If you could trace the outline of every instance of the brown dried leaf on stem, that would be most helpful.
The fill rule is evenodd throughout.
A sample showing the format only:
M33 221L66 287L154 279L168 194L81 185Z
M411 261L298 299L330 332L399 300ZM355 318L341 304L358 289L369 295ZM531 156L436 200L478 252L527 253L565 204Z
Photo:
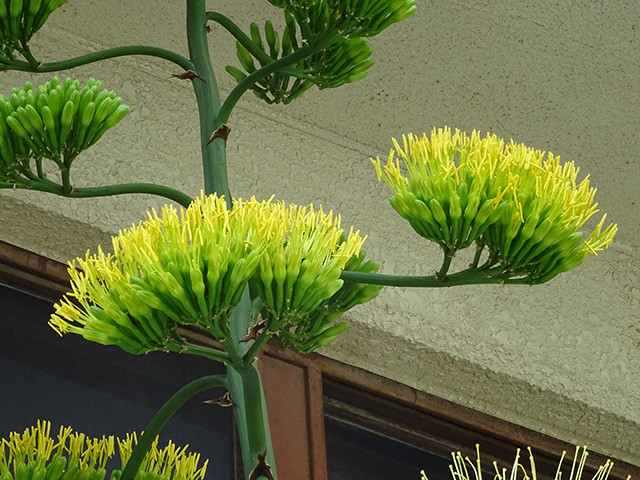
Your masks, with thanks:
M271 467L265 462L266 452L258 454L258 462L253 470L250 475L249 480L258 480L262 475L269 480L275 480L271 472Z

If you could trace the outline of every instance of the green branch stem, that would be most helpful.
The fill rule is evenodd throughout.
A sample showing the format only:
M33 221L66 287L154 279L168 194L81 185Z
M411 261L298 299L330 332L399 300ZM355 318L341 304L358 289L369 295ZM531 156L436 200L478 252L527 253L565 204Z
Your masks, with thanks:
M18 47L18 50L24 57L32 67L37 68L39 64L39 63L33 56L30 50L26 41L21 41L21 47Z
M227 364L231 361L231 358L227 352L217 350L207 347L189 343L187 342L178 349L179 353L189 354L199 356Z
M67 191L64 184L60 185L45 178L34 178L20 183L4 182L0 182L0 188L14 188L25 189L50 193L71 198L88 198L110 196L126 194L151 194L166 198L181 205L186 209L194 199L186 194L174 188L150 183L134 183L82 188L74 187Z
M235 345L231 338L226 338L220 341L226 353L228 353L232 364L241 364L241 357L237 350Z
M40 73L55 72L69 69L108 59L125 56L140 55L157 57L171 62L177 65L186 71L193 69L193 65L190 60L175 52L158 47L138 45L116 47L60 61L47 63L35 64L19 60L2 61L8 70L14 70Z
M167 422L177 411L181 407L190 399L200 392L217 387L227 389L227 381L225 375L210 375L194 380L176 392L158 411L154 416L145 429L143 434L133 451L122 473L121 480L133 480L135 477L145 456L155 439Z
M478 265L483 251L484 245L480 243L476 242L476 248L471 266L472 268L476 268Z
M504 276L504 271L500 266L495 268L485 269L470 268L448 275L444 278L440 278L438 274L430 276L413 276L391 275L359 272L353 271L342 271L341 278L344 282L382 285L386 286L407 287L439 288L465 285L482 284L521 284L528 285L532 283L528 278L510 278Z
M25 174L26 178L21 178L13 179L9 182L0 182L0 188L8 188L32 190L61 195L61 191L62 187L58 184L44 178L39 178L33 174L29 175Z
M163 197L175 202L186 208L191 204L193 198L183 192L171 187L149 183L129 183L95 187L73 188L66 196L74 198L83 198L109 196L127 194L150 194Z
M61 168L60 172L62 181L61 194L65 196L69 196L69 194L72 190L70 178L70 171L69 167L65 165Z
M436 274L436 277L440 280L445 280L453 258L455 254L455 250L448 248L444 248L444 256L442 265L440 269Z

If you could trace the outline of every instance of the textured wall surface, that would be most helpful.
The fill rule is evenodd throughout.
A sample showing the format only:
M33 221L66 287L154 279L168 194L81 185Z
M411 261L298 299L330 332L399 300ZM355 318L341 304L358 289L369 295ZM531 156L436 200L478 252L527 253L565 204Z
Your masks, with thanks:
M265 198L272 196L299 204L315 203L342 213L344 226L353 225L369 235L366 252L383 264L383 273L412 274L430 273L440 266L439 249L422 241L389 207L386 187L377 182L368 157L387 156L392 137L445 125L491 132L575 161L598 188L599 205L621 229L612 248L542 287L507 286L455 287L447 290L386 288L376 300L349 313L353 327L322 353L454 401L571 442L577 442L635 464L640 464L640 274L638 201L640 106L640 3L632 1L604 2L579 1L547 2L495 1L418 0L418 13L372 40L376 64L367 79L334 91L311 91L288 107L269 107L248 94L231 119L232 132L228 147L231 190L235 196ZM74 174L78 186L142 180L175 186L195 196L202 186L194 96L188 83L170 77L178 68L161 60L131 56L64 72L82 81L94 75L133 107L129 115L94 147L77 159ZM144 219L146 209L163 204L159 198L126 196L113 199L68 200L25 191L0 191L0 239L65 262L108 238L110 233ZM33 40L37 58L60 59L110 46L138 43L164 47L187 53L183 30L184 1L75 0L64 6ZM251 20L281 22L280 13L265 0L227 0L208 3L246 27ZM215 65L234 63L233 41L217 29L209 36ZM2 93L28 79L38 85L48 78L11 72L0 75ZM224 95L233 85L231 79L219 68L218 77ZM457 267L470 259L456 258Z

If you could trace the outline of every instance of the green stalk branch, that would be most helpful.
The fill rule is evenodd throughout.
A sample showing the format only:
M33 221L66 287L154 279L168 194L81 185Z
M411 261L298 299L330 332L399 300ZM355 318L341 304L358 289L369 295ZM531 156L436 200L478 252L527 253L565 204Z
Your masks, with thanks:
M158 411L154 416L145 429L143 434L133 451L122 473L121 480L133 480L145 456L155 439L169 419L173 416L182 405L197 394L203 391L216 387L227 388L227 384L226 377L222 375L211 375L194 380L176 392Z
M186 208L190 205L193 200L190 196L174 188L150 183L130 183L128 184L119 184L107 186L78 188L73 188L66 196L74 198L83 198L109 196L127 194L150 194L163 197L175 202Z
M210 11L206 13L208 20L216 22L224 28L239 42L264 66L275 61L272 57L254 43L249 36L244 33L234 22L224 15L217 12ZM304 75L304 73L296 69L291 69L283 68L279 70L284 74L296 77L300 77Z
M60 169L62 183L61 194L65 196L68 196L72 189L70 181L70 172L69 167L66 165Z
M316 41L312 46L303 47L286 56L281 58L266 65L252 73L236 85L225 100L219 112L215 122L217 126L227 123L233 109L243 94L264 77L270 74L282 69L318 52L333 40L337 34L332 31L327 31L320 37Z
M444 251L444 256L443 263L440 270L436 273L436 277L441 281L445 280L448 271L450 267L451 262L455 253L455 250L450 249L447 247Z
M8 70L13 70L43 73L61 71L104 60L123 56L138 55L152 56L164 59L172 62L179 66L185 71L193 69L193 65L190 60L177 53L157 47L136 45L111 48L88 54L56 62L37 64L33 64L19 60L11 60L8 62L3 62L6 66Z
M150 183L139 183L119 184L106 186L78 188L74 187L67 192L64 185L60 185L45 178L34 178L20 183L0 182L0 188L14 188L25 189L50 193L71 198L88 198L121 195L124 194L150 194L160 196L168 199L177 203L185 208L189 206L193 200L190 196L174 188Z
M39 62L33 57L26 41L21 41L21 47L18 47L18 50L24 57L33 68L37 68L39 64Z
M404 287L423 287L427 288L438 287L448 287L464 285L481 284L531 284L530 280L525 278L510 278L502 276L503 271L501 267L489 269L476 269L472 268L463 270L447 276L443 279L439 278L438 275L428 276L403 276L379 274L367 273L351 271L343 271L340 278L347 283L357 283Z
M231 364L241 364L241 357L237 350L235 345L231 338L225 338L220 342L225 350L228 354L231 360Z
M473 260L471 266L472 268L476 268L478 265L483 251L484 245L480 243L476 242L476 248Z
M227 364L231 362L231 358L228 353L199 345L193 344L186 342L178 351L179 353L188 354L199 356Z

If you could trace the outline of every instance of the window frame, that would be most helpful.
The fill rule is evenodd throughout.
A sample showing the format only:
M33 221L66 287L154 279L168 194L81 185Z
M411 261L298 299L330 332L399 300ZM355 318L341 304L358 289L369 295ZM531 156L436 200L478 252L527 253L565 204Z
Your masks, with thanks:
M472 456L475 443L480 443L484 465L495 460L501 465L511 465L516 449L529 446L534 450L538 471L554 471L562 451L573 452L574 446L549 436L454 403L316 353L305 355L280 349L274 342L269 342L258 357L270 418L270 426L279 476L284 479L327 480L327 463L324 422L325 414L436 453L445 455L460 450ZM0 241L0 283L50 301L56 301L68 290L69 278L66 265L4 242ZM625 480L628 475L640 479L640 468L613 458L615 466L609 478L613 480ZM590 451L583 478L590 478L607 457ZM191 341L212 345L210 339L194 330L185 329L184 333ZM552 477L538 474L540 480Z

